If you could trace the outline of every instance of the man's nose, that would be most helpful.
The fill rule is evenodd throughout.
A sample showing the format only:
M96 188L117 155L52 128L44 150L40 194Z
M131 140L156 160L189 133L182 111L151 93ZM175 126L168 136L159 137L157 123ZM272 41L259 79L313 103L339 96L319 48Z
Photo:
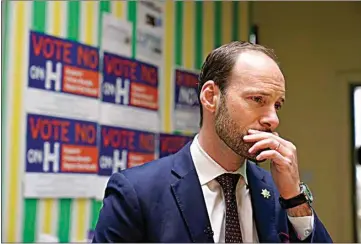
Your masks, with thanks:
M277 113L275 109L273 109L268 111L261 117L260 122L263 127L266 128L271 131L275 131L279 124L279 119Z

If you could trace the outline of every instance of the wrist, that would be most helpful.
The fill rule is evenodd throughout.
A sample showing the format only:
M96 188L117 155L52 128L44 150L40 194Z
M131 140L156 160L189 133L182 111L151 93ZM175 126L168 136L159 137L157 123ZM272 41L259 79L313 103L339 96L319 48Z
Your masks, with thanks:
M288 216L293 217L299 217L312 216L312 210L311 206L307 203L303 203L305 204L302 204L293 208L291 208L287 209L287 212Z
M299 195L301 192L298 186L298 189L292 192L286 193L282 193L280 194L282 198L286 200L291 199Z
M291 194L286 194L288 195L282 194L280 195L279 200L280 203L282 208L285 209L290 210L290 214L292 215L299 216L308 216L312 214L311 207L311 205L313 201L313 197L308 187L305 183L300 183L299 193L297 195L296 191Z

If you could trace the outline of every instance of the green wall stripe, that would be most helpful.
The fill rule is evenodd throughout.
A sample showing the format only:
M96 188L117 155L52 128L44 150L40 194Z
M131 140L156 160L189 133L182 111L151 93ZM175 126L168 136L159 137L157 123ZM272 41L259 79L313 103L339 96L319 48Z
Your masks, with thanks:
M36 220L37 216L37 210L38 200L34 199L26 199L25 202L24 217L23 234L22 238L24 243L31 242L35 242L37 224Z
M1 166L1 185L3 189L5 188L4 175L4 166L6 163L5 159L6 159L5 155L7 154L7 148L5 148L6 144L7 144L6 139L6 133L4 133L6 130L7 120L6 116L7 112L7 86L8 82L7 79L7 75L8 67L9 63L7 59L9 50L9 37L8 39L9 25L11 24L9 12L10 10L10 6L9 0L5 0L3 5L2 12L3 20L1 24L2 26L1 41L2 39L1 50L3 50L1 57L1 61L2 65L1 70L1 96L2 94L1 103L2 103L1 110L2 121L1 128L2 133L1 138L2 143L1 147L2 151L1 158L2 163ZM2 202L5 202L4 191L1 191ZM3 210L5 203L1 207L1 212ZM3 214L1 218L3 221Z
M79 35L80 29L79 31L80 25L80 1L69 1L67 4L68 12L68 16L67 37L71 40L77 40L79 39Z
M176 1L175 4L175 43L174 48L175 48L174 52L175 58L175 65L180 66L184 65L183 64L183 44L182 46L183 38L183 2L181 1Z
M238 40L240 40L240 32L238 16L239 12L239 2L237 1L233 1L232 4L233 19L232 32L232 39L233 41Z
M102 201L93 200L92 203L92 214L90 226L91 229L94 230L96 226L98 219L100 210L102 206Z
M72 199L61 199L59 204L58 215L58 228L57 233L59 240L60 243L67 243L70 241L70 237L71 217L71 207Z
M203 45L202 47L203 41L203 14L203 1L196 1L195 4L195 36L195 61L194 61L196 69L200 69L202 65L203 57Z
M222 45L222 34L221 30L222 26L222 1L218 0L216 2L215 0L214 15L214 20L215 18L214 25L215 23L214 30L214 42L215 48L216 48Z
M36 237L37 227L37 220L38 210L37 212L38 200L36 199L24 199L24 217L23 234L22 238L24 242L34 242ZM44 1L33 1L32 8L32 30L41 32L45 32L46 24L46 7L47 3Z
M46 1L35 0L33 3L33 20L32 29L36 31L43 32L45 31L46 26Z
M111 6L109 1L100 1L99 4L100 4L98 18L98 47L101 47L102 38L103 16L103 12L105 12L109 13L111 9Z
M128 4L128 21L132 22L133 26L132 33L133 38L132 39L132 58L134 58L136 57L136 53L137 33L137 1L129 1Z
M100 49L102 46L102 35L103 31L102 27L103 21L103 12L109 13L111 10L111 6L110 1L104 1L100 2L99 14L98 27L98 45ZM102 205L102 201L94 200L92 200L91 204L90 223L90 227L93 231L94 230L99 216L99 212ZM102 70L102 61L100 58L100 70Z
M183 44L182 46L183 38L183 1L177 1L175 2L175 6L174 13L175 11L174 24L174 30L175 28L174 35L175 42L174 45L174 64L179 67L183 66ZM177 131L173 131L173 134L178 135L184 134L180 131L176 130Z

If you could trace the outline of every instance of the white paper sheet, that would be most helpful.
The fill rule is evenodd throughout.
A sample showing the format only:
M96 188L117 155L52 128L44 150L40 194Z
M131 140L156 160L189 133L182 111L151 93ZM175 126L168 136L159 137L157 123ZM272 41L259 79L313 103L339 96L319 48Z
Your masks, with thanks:
M115 54L122 55L127 57L131 57L132 51L132 25L130 22L122 20L116 17L109 13L103 13L103 22L102 45L102 50L110 52Z
M137 30L137 42L136 51L137 51L136 55L137 59L153 64L160 66L163 62L163 31L159 29L150 27L146 25L138 25Z
M137 24L141 26L145 25L156 29L163 29L164 23L164 1L158 0L141 0L136 2L138 3L137 7Z

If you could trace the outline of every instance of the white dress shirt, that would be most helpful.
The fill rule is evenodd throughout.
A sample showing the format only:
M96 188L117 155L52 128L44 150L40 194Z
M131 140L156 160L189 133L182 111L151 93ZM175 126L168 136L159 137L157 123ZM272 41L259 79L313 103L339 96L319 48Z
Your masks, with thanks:
M237 173L241 175L240 179L236 187L236 196L241 230L243 242L259 242L258 236L253 215L250 192L246 187L247 182L246 169L246 163L235 172L228 172L217 163L203 150L199 144L197 134L192 143L190 149L192 158L199 178L205 201L208 214L214 234L213 238L215 242L225 242L225 219L226 215L224 198L222 188L215 178L225 173ZM288 217L302 241L306 239L313 230L314 215L310 216L302 217Z

